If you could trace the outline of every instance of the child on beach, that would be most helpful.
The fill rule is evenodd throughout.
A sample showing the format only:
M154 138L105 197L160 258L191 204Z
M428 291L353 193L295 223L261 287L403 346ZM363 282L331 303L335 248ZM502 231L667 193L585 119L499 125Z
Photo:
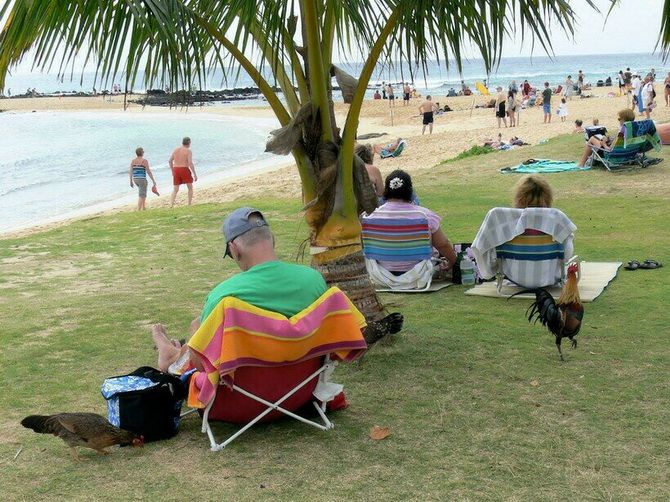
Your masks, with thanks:
M568 112L566 98L562 98L559 107L557 111L558 116L561 118L561 122L565 122L566 116L567 118Z
M130 187L132 188L137 184L139 195L137 209L138 211L146 209L147 183L147 174L153 182L152 192L158 194L156 183L148 162L143 156L144 152L143 148L139 147L135 150L136 158L131 161L129 170L130 180Z
M576 119L574 123L575 125L575 129L574 127L573 133L584 133L583 122L581 119Z

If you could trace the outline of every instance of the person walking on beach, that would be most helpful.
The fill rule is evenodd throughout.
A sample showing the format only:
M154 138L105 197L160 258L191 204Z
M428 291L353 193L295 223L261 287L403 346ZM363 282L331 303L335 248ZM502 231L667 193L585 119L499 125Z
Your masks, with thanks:
M628 67L624 73L624 82L626 89L627 93L630 90L632 75L630 68Z
M138 147L135 152L137 157L131 161L129 170L130 180L130 187L132 188L136 185L138 188L138 193L139 195L137 209L139 211L146 210L147 187L148 185L147 178L148 175L153 184L152 190L157 194L156 182L148 162L144 157L144 151L142 147Z
M557 113L561 120L561 122L565 122L566 118L568 114L567 102L565 97L561 98L561 103L559 106Z
M638 75L637 74L633 76L631 83L632 99L632 110L635 111L636 107L638 107L639 96L638 96L642 83Z
M507 112L509 119L509 127L516 127L516 122L517 102L515 96L515 92L511 88L508 92L507 101Z
M173 207L181 184L186 184L188 192L188 204L191 205L193 197L193 183L198 179L192 159L192 152L190 148L191 140L189 137L184 137L182 141L182 146L175 149L169 160L169 164L173 177L173 191L171 195L171 207Z
M664 81L664 92L666 107L670 107L670 73L669 71Z
M570 74L568 76L565 82L564 96L569 100L571 100L574 90L574 83Z
M506 103L506 97L502 87L499 86L496 88L497 92L495 105L498 128L502 127L501 126L501 119L504 123L505 127L507 127L506 111L505 107Z
M583 70L579 70L577 79L577 83L580 95L584 85L584 73L581 71Z
M403 88L403 92L404 96L403 97L403 106L407 106L409 103L411 95L411 90L410 86L408 82L406 82Z
M390 103L390 106L394 107L395 104L394 89L390 82L387 86L387 93L388 99Z
M429 128L429 134L432 134L433 128L434 116L434 112L437 111L437 106L432 101L431 95L428 95L419 108L419 112L423 115L423 121L422 136L425 132L426 126L430 127Z
M618 76L619 96L623 96L623 95L625 91L626 84L625 83L625 78L624 74L622 70L620 70L618 74Z
M551 103L552 91L549 86L549 82L545 82L544 85L545 88L542 92L543 101L544 123L551 123Z
M385 81L382 81L382 96L384 100L387 99L386 91L387 93L387 87Z
M653 78L651 74L650 74L645 77L644 82L642 89L641 96L642 96L644 113L646 118L649 119L652 111L656 106L655 99L656 94L653 85Z

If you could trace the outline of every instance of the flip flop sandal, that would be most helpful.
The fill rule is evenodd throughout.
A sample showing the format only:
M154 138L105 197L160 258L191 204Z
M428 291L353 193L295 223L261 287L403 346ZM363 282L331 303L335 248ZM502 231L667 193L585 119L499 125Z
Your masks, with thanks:
M627 270L636 270L639 268L641 268L641 266L640 262L636 260L631 260L633 261L630 261L623 267Z
M663 266L663 264L655 260L649 259L647 259L641 264L639 266L640 269L655 269L659 268Z

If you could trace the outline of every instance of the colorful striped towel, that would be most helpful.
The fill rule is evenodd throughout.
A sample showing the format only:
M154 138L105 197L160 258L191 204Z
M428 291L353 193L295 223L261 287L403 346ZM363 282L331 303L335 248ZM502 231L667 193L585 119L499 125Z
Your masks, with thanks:
M521 173L525 174L530 173L555 173L573 171L582 171L589 170L591 167L579 167L576 162L550 160L548 159L536 159L519 165L500 169L500 172L504 174L511 173Z
M634 144L648 142L652 147L658 151L661 151L661 139L654 123L650 118L645 120L633 121L624 123L625 132L624 136L623 147L628 148L629 144ZM615 148L620 146L620 138L617 138L617 141L614 146Z
M244 366L258 366L269 367L286 365L329 354L334 360L350 361L360 357L367 347L361 331L366 324L363 316L344 293L333 286L311 305L291 318L256 307L233 297L225 297L212 311L188 343L191 351L198 355L205 373L196 373L191 380L188 402L190 407L199 408L205 407L215 396L220 380L231 386L235 370Z
M427 218L417 211L419 217L411 218L376 218L372 216L362 218L362 239L366 258L385 261L403 261L414 260L419 261L431 258L432 249L431 236Z

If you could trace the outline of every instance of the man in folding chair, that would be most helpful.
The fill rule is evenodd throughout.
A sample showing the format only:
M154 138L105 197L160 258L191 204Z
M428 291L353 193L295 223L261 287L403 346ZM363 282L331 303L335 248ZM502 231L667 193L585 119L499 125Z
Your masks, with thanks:
M197 369L190 381L189 406L203 409L203 432L207 433L213 450L219 450L257 422L287 415L323 430L332 428L332 424L325 415L327 401L345 407L342 387L327 381L337 360L353 360L367 348L360 329L366 325L363 317L344 294L336 288L328 289L321 275L312 268L278 261L274 248L274 237L260 211L246 207L235 211L225 219L223 230L226 240L226 255L236 261L242 272L216 286L208 296L196 332L185 347L169 340L159 324L153 328L154 341L159 350L159 369L179 373L191 368ZM216 443L209 422L209 418L248 423L244 428L222 443ZM323 425L294 413L297 409L313 400Z

